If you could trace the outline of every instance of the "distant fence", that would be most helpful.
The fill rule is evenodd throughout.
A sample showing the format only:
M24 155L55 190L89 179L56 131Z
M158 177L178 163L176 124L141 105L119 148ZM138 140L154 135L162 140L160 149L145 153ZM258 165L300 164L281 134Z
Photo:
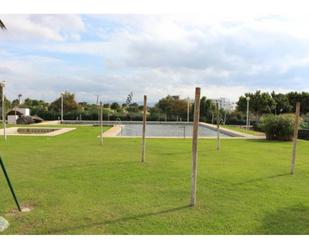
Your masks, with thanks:
M64 120L60 123L65 124L77 124L94 125L99 125L100 123L100 121L87 120ZM103 124L106 125L125 124L142 124L142 121L104 121L103 119ZM182 121L183 122L169 121L149 121L146 123L151 124L172 124L170 125L192 124L192 122L188 122Z
M300 129L298 133L298 138L300 139L309 140L309 129Z
M84 120L64 120L60 123L65 124L69 124L73 125L76 124L89 125L98 126L100 123L100 121ZM194 124L192 122L180 121L147 121L148 126L149 125L161 124L168 125L190 125ZM122 124L122 125L129 124L138 124L142 125L142 121L103 121L103 125L106 126L110 126ZM221 128L220 129L220 133L233 137L243 137L243 135L238 132ZM217 130L216 126L209 124L201 122L199 122L199 125L207 128L211 130L215 131Z

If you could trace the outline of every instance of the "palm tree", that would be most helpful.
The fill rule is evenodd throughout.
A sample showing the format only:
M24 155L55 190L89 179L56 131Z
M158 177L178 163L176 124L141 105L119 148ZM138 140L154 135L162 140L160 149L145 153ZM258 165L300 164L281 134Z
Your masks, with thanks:
M1 20L0 18L0 29L6 29L6 26L4 24Z

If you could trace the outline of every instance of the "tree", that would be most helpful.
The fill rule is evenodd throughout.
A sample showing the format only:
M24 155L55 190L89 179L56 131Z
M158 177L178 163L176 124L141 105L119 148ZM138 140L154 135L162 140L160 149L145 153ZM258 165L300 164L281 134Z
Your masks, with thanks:
M289 102L287 95L281 93L277 94L273 91L271 94L272 97L275 103L274 106L274 110L275 114L286 113L290 112L292 111L292 107Z
M19 104L19 100L17 99L13 99L15 100L12 100L11 104L12 108L17 107Z
M186 118L187 108L187 100L185 99L180 99L180 97L178 96L172 96L168 95L167 97L160 99L156 105L155 106L161 112L165 114L171 118L175 118L176 116L181 117L185 119Z
M75 100L75 95L72 93L66 91L66 92L63 93L63 106L64 112L66 112L75 111L79 109L79 105L78 104ZM61 106L61 97L58 98L50 104L50 108L51 110L56 112L60 112Z
M113 102L110 107L111 109L116 111L120 110L120 106L117 102Z
M291 92L287 94L287 98L289 99L289 102L292 107L292 111L296 110L295 109L296 103L297 102L299 101L301 104L301 113L304 114L308 112L309 112L309 93L305 92L300 93L296 92Z
M125 106L129 106L131 104L133 97L133 92L130 92L127 97L126 100L125 104L127 105Z
M148 110L150 114L149 117L150 120L158 120L156 121L164 120L164 114L162 113L162 109L161 111L158 107L149 107Z
M135 113L133 112L139 112L139 105L136 103L132 103L128 105L127 110L129 112Z
M208 99L204 96L203 96L200 101L200 114L201 120L202 120L206 121L211 119L213 111L215 110L215 104L209 99Z
M304 114L309 112L309 93L307 92L302 92L301 97L301 113ZM294 110L296 105L296 103L294 106Z
M83 111L87 110L89 105L88 104L87 102L79 102L78 104L81 110L82 111Z
M175 100L177 98L169 95L167 97L160 99L156 105L154 106L158 108L158 110L166 114L167 115L171 115L173 111L173 103Z
M254 114L257 122L258 122L262 114L267 113L272 113L270 112L274 109L275 103L275 102L270 94L266 92L257 91L254 93L246 93L245 96L241 96L238 101L237 104L237 110L245 113L247 109L247 102L246 97L250 97L250 100L249 104L250 112Z
M34 99L26 98L23 103L23 104L19 105L22 107L26 108L30 108L31 110L35 109L46 110L47 112L49 104L46 102L42 100L38 100ZM17 101L15 102L19 103L19 100L17 99L13 101ZM13 105L13 102L12 103Z

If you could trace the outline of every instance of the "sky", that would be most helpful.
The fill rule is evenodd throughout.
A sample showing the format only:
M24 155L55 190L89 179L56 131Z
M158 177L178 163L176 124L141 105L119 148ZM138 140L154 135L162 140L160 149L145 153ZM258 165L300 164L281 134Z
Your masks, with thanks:
M308 17L277 15L249 15L226 17L207 16L198 14L152 15L127 14L81 15L72 14L40 15L10 15L0 14L0 18L7 27L7 31L0 32L0 80L6 80L6 95L11 99L15 99L20 92L24 98L35 98L51 101L58 97L61 92L66 90L75 93L78 101L96 102L97 94L103 102L119 101L124 102L128 94L133 91L133 101L141 103L145 93L151 103L169 94L193 98L195 87L200 86L203 94L210 98L224 97L234 101L245 92L258 90L282 92L295 91L309 91L309 40Z

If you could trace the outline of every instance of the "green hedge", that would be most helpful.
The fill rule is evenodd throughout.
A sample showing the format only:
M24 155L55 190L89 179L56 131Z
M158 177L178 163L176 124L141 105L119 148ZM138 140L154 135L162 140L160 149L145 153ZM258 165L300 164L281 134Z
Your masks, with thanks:
M295 116L292 114L288 114L278 115L268 114L270 115L265 115L261 118L259 126L265 132L267 141L268 140L275 140L288 141L292 140L293 137L294 119Z

